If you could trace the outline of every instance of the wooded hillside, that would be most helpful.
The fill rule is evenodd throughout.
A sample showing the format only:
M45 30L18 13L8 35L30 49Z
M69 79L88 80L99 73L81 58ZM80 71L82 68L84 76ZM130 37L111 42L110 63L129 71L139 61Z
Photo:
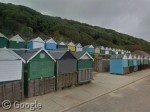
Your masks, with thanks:
M150 53L150 42L144 41L146 40L136 38L125 34L120 33L110 29L100 28L102 27L94 26L90 25L71 20L63 19L59 17L55 17L44 15L34 10L24 6L10 4L6 4L0 3L0 32L9 37L10 37L16 34L20 34L25 40L29 40L37 36L39 36L44 39L46 39L50 37L51 36L55 37L55 40L60 41L71 41L71 40L77 43L79 42L84 45L91 44L95 46L99 46L101 45L111 47L126 49L133 51L138 49L139 50L143 50Z

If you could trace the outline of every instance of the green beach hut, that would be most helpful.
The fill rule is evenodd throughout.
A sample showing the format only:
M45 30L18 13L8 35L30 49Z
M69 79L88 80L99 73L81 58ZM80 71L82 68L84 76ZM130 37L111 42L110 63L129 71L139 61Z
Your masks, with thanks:
M92 65L94 60L91 55L87 52L75 52L73 53L75 57L76 57L78 61L77 62L78 77L78 82L79 84L82 83L90 82L93 78L93 77L92 73L93 69Z
M19 36L21 35L16 34L18 35L16 35L9 39L9 48L14 48L18 49L21 48L25 48L26 47L26 43L25 40L24 40Z
M28 50L21 54L21 57L26 60L25 71L25 85L25 94L28 98L29 97L35 96L47 93L55 90L55 76L54 69L56 60L44 49L42 48L36 48L38 49L34 49Z
M1 33L0 34L0 48L8 47L7 46L8 42L8 38L4 35Z

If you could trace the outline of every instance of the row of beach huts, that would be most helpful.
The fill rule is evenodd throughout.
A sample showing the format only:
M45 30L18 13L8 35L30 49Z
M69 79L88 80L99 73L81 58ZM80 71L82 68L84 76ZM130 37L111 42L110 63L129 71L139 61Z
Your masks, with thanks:
M18 34L9 39L1 33L0 34L0 48L6 47L9 48L13 48L18 49L23 48L30 49L41 48L45 48L47 50L53 50L57 49L66 48L72 51L72 52L76 51L76 52L78 51L82 51L87 52L93 56L93 54L98 53L99 55L99 53L103 55L121 54L130 54L131 52L127 50L125 50L113 48L106 47L102 46L98 46L94 48L93 45L89 45L83 46L79 43L76 44L72 42L67 43L63 42L57 42L52 38L49 39L45 41L43 40L39 37L33 39L28 41L29 42L27 42L21 38Z
M27 50L23 49L24 50L13 49L15 50L4 48L0 48L0 101L0 105L3 100L9 100L12 102L16 100L21 100L25 97L31 97L53 92L53 91L78 85L90 82L93 78L92 71L92 64L94 59L92 57L88 52L72 52L68 50L64 51L49 51L42 48L39 48Z
M112 74L117 74L121 75L130 73L145 69L150 68L150 55L143 55L133 54L129 51L118 49L113 49L106 47L101 46L95 48L91 45L85 46L83 48L81 44L75 44L71 42L66 45L66 44L62 42L57 44L52 38L44 42L40 37L38 37L26 43L19 35L17 35L9 39L0 33L0 93L0 103L5 100L9 100L12 102L21 100L27 97L32 97L52 92L57 90L91 82L93 79L93 70L100 72L109 72Z
M138 72L136 71L145 69L150 68L150 55L144 56L133 54L128 55L124 54L125 55L112 55L110 59L110 73L113 74L120 74L118 75L128 74L134 72Z

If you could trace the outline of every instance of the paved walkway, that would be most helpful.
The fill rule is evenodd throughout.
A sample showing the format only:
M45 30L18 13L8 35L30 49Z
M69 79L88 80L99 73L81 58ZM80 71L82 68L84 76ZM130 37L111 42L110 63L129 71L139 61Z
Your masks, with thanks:
M124 87L110 93L105 95L100 96L93 100L88 102L81 105L68 110L67 112L150 112L150 76L147 76L147 77L137 81Z
M77 87L73 87L68 89L63 90L48 94L41 96L30 98L22 102L25 103L23 102L31 103L29 102L34 102L34 100L38 100L36 101L42 104L42 109L37 109L36 112L54 112L71 111L69 110L75 108L83 104L84 104L100 97L100 96L104 96L129 85L140 80L150 76L150 69L149 69L137 72L122 76L116 75L111 75L108 73L98 73L94 74L94 79L91 83L83 85ZM12 109L6 111L11 112L30 112L30 110L28 109L21 109L10 108ZM5 112L5 110L1 108L0 107L0 112Z

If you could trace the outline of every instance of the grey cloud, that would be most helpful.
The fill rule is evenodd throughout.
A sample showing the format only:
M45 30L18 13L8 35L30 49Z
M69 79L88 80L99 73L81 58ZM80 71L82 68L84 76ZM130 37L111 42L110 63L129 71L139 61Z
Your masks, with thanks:
M2 1L2 2L18 4L25 5L30 7L36 10L41 12L41 13L53 16L59 16L63 18L71 19L95 25L102 27L109 28L128 34L141 38L145 39L149 41L150 41L149 34L150 36L150 21L149 23L150 17L150 0L23 0L25 1L17 0L4 0L6 1Z

